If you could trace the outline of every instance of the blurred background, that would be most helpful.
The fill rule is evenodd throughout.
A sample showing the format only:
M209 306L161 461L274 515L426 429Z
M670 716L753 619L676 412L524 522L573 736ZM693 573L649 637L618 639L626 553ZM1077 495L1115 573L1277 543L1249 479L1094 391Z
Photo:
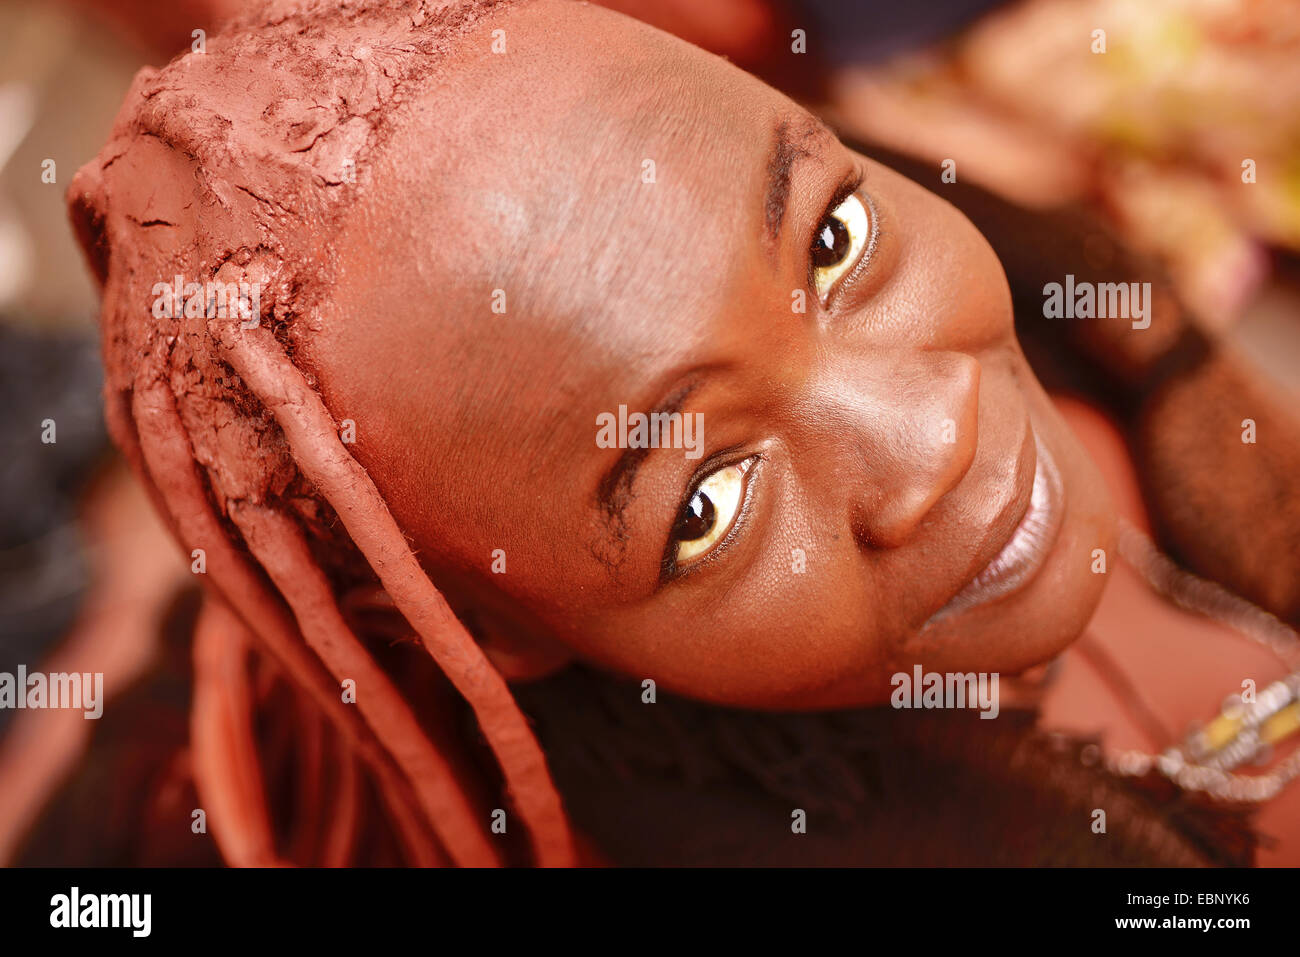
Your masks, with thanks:
M845 132L935 165L955 159L960 177L1034 211L1080 206L1101 219L1129 246L1163 265L1196 323L1239 346L1290 398L1300 393L1300 4L1292 0L935 0L920 5L870 0L611 0L607 4L723 55L814 107ZM212 34L256 0L0 1L0 547L0 672L76 659L77 647L113 645L119 664L110 693L149 667L189 570L107 441L101 416L95 291L67 222L63 196L71 177L104 143L134 72L190 50L196 29ZM0 750L25 761L25 782L0 794L0 862L94 730L74 714L61 735L28 736L0 709ZM1242 182L1246 160L1252 160L1255 183Z

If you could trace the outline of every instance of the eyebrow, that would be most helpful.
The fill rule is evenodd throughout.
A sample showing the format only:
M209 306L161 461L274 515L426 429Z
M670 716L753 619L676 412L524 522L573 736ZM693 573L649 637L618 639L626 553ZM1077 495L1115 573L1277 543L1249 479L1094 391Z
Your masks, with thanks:
M774 129L774 145L767 164L764 206L764 221L766 237L770 244L776 244L784 219L789 196L792 172L799 161L813 154L804 144L809 138L819 134L835 135L817 116L809 115L796 120L782 119Z
M626 540L626 526L625 511L633 498L632 491L639 469L653 448L629 448L622 449L619 456L603 476L597 488L597 503L605 516L613 538L620 544ZM674 414L680 412L689 396L701 384L701 379L696 375L688 381L675 386L648 415L652 417L657 414Z

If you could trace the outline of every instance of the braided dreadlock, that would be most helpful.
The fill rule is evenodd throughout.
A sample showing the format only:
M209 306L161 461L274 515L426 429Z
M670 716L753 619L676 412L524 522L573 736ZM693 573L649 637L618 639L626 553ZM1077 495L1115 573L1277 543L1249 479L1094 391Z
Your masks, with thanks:
M529 834L536 863L572 864L574 842L541 750L507 687L420 566L371 479L347 449L309 374L293 361L338 268L328 242L409 100L444 68L459 39L492 12L517 0L309 0L265 9L164 68L139 72L103 151L80 171L68 191L72 220L104 293L101 320L109 430L185 550L202 550L209 592L196 630L191 728L195 779L223 856L233 865L293 862L295 853L277 846L250 713L259 698L247 664L254 648L294 687L299 708L327 721L341 746L332 828L317 859L343 862L356 841L356 762L369 768L408 862L490 865L503 859L456 764L423 727L413 707L348 622L336 596L367 583L380 585L450 682L471 706ZM257 316L157 313L155 288L177 276L199 283L247 283L260 290ZM350 678L359 689L355 709L342 701L338 684ZM158 191L159 175L182 189Z

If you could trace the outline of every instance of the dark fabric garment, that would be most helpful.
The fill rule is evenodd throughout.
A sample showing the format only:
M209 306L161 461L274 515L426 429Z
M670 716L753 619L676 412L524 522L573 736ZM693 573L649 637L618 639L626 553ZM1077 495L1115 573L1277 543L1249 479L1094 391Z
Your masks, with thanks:
M1032 712L1004 710L995 720L980 719L977 712L895 710L889 707L806 714L757 713L714 707L658 692L654 703L644 703L642 685L574 668L559 676L515 690L532 721L576 826L617 865L1108 866L1250 864L1254 842L1245 816L1195 805L1162 781L1135 783L1113 778L1084 759L1087 742L1039 732ZM1095 810L1106 811L1106 833L1094 831ZM806 814L806 834L792 828L798 810Z

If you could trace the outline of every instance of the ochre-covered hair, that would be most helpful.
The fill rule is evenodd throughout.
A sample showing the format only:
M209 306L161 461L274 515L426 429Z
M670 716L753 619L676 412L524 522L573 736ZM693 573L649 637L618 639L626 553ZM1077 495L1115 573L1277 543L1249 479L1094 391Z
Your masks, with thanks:
M371 479L350 453L297 353L310 338L337 267L331 239L409 101L436 77L468 30L511 0L324 0L271 6L159 70L140 71L100 156L81 169L68 192L72 220L103 290L102 325L108 426L202 577L207 597L196 628L191 732L194 778L222 855L232 864L356 861L357 776L364 767L405 861L491 865L507 859L491 828L493 804L454 759L345 612L350 598L362 593L392 603L472 711L497 760L513 811L527 824L533 862L554 866L574 862L574 841L540 747L508 688L426 574ZM293 690L294 707L332 728L337 769L299 799L332 821L319 840L293 847L275 834L254 713L261 693L250 660L270 665ZM160 286L181 283L247 283L259 290L257 325L230 309L179 315L155 307ZM339 686L355 681L355 704L345 702Z

